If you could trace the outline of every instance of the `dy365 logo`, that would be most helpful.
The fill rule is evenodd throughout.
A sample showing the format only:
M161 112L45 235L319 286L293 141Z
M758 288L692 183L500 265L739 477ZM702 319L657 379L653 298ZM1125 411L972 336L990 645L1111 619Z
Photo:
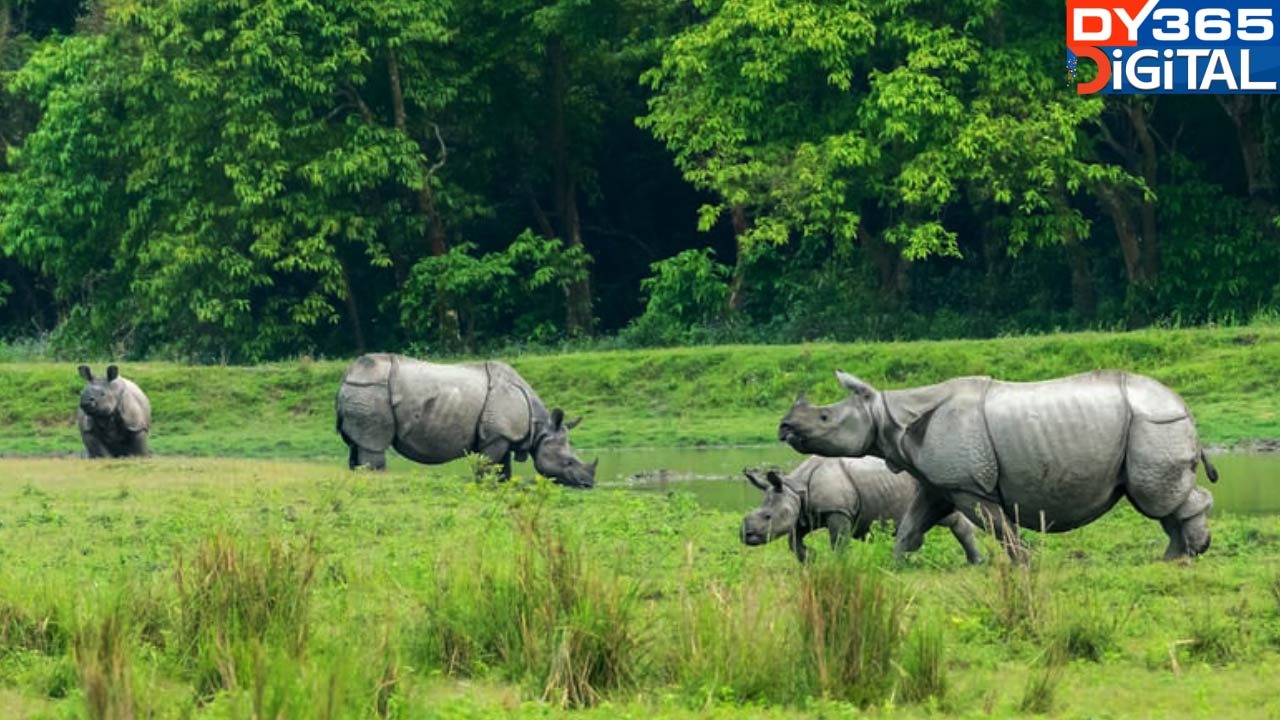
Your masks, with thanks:
M1080 58L1091 60L1099 69L1095 79L1077 84L1079 94L1196 94L1275 93L1280 85L1280 40L1276 32L1277 0L1067 0L1067 80L1075 82Z

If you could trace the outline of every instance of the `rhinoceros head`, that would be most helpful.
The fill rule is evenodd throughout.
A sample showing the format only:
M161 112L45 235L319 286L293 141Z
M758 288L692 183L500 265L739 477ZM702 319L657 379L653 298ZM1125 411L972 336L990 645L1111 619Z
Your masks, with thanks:
M870 450L875 438L875 427L871 408L880 395L872 386L842 371L836 371L837 380L852 393L847 399L828 405L814 406L801 394L780 424L778 438L800 452L830 457L863 456Z
M766 474L744 468L744 474L752 484L765 493L760 507L746 515L742 523L741 538L743 543L750 546L761 545L788 534L794 530L800 515L802 502L798 493L787 483L785 478L775 471L769 470Z
M93 376L88 366L80 365L78 369L80 375L87 383L81 394L79 403L80 407L86 414L96 417L104 417L109 416L116 412L120 404L120 394L113 391L111 384L118 376L118 367L114 365L109 365L105 378Z
M580 423L581 418L568 423L564 423L564 412L559 408L555 408L551 414L551 423L545 434L532 453L535 467L540 474L554 480L560 484L581 488L590 488L594 486L594 480L598 459L589 465L582 462L574 453L570 445L568 431Z

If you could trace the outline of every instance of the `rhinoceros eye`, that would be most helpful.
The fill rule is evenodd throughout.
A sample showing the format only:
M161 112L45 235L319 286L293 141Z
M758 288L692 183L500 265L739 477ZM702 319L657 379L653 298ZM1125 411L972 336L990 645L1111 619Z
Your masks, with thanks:
M828 413L825 413L825 412L820 414L820 420L824 422L825 422L829 421L829 417Z

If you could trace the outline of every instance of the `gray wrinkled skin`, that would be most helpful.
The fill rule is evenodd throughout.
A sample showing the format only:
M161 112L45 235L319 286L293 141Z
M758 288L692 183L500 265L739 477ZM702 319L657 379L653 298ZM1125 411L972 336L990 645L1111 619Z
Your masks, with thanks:
M746 545L762 545L785 535L798 560L803 562L806 556L805 537L811 532L826 527L832 548L841 547L850 537L862 541L877 521L890 521L899 525L919 492L920 484L910 474L891 471L882 460L875 458L831 458L812 456L785 476L771 470L766 473L743 470L750 482L765 493L762 505L744 517L741 538ZM975 539L976 526L960 514L953 512L938 522L950 529L964 550L968 562L975 564L983 561Z
M778 437L800 452L831 456L873 456L883 458L891 469L908 471L924 485L899 529L894 551L900 554L918 549L923 533L956 508L979 525L990 525L1005 542L1010 555L1023 557L1013 529L1020 526L1050 532L1067 531L1093 522L1124 496L1144 515L1159 520L1169 539L1165 559L1198 555L1210 546L1206 519L1213 502L1210 493L1196 485L1196 463L1203 459L1210 480L1218 475L1202 451L1192 416L1179 396L1153 379L1131 373L1104 371L1033 383L1000 382L984 377L965 377L926 387L882 392L841 371L836 376L851 396L828 406L814 406L801 396L780 424Z
M337 429L350 448L349 465L385 469L385 451L393 446L400 454L416 462L435 464L451 461L474 451L501 465L503 478L510 478L512 454L521 462L531 455L538 473L567 486L586 488L594 486L595 464L583 464L572 451L568 433L580 420L565 424L561 409L548 410L527 383L508 365L495 361L457 365L435 364L391 354L368 354L357 359L345 373L336 397Z
M78 369L80 375L87 383L80 396L76 417L86 456L90 458L144 456L149 455L148 442L151 421L151 407L147 397L136 384L120 376L117 365L108 366L106 377L94 377L87 365L81 365Z

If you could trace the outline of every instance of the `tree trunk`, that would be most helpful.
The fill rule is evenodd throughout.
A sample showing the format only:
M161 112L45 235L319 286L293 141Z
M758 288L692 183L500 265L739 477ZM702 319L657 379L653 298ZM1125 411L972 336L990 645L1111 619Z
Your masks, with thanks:
M878 296L887 309L896 309L901 305L909 285L906 262L896 248L878 239L861 225L857 232L860 240L877 270L879 281Z
M1065 248L1071 272L1072 305L1078 315L1084 318L1092 318L1096 312L1096 295L1091 275L1089 271L1088 254L1075 230L1070 206L1065 189L1060 182L1054 193L1054 200L1062 225Z
M1248 95L1217 96L1218 101L1232 122L1235 130L1243 165L1250 206L1266 232L1275 237L1277 230L1273 221L1280 215L1280 208L1276 201L1276 189L1268 151L1265 118L1271 100L1270 96Z
M426 221L426 244L428 252L433 256L444 255L447 250L444 225L437 208L432 181L436 166L431 166L425 154L419 153L422 172L422 184L416 196L418 211ZM394 127L408 137L407 124L407 115L397 58L394 49L388 49L387 67L392 103ZM437 325L443 343L456 349L461 341L456 312L445 296L436 297Z
M563 39L557 35L548 39L547 56L551 77L551 104L550 148L552 153L554 210L559 223L560 239L572 248L582 248L581 224L576 199L576 179L573 164L569 156L566 118L569 87L567 60ZM565 288L566 308L566 330L571 336L592 334L594 327L590 278L589 274L581 280L571 283Z
M731 210L731 219L735 242L735 264L731 276L728 301L728 309L731 314L737 314L741 311L745 302L744 282L746 269L746 255L743 244L743 238L749 228L745 210L740 204L735 204Z
M358 305L350 279L346 263L340 261L341 275L349 324L350 324L357 353L363 355L366 351L366 345L362 330Z
M1121 246L1128 281L1130 285L1145 286L1147 282L1139 240L1134 225L1128 201L1120 192L1112 188L1101 186L1095 189L1095 194L1101 201L1113 223L1117 238Z
M1148 113L1143 102L1139 100L1134 102L1129 106L1130 116L1140 151L1140 167L1142 176L1148 187L1153 193L1158 186L1158 152L1150 130ZM1141 200L1140 217L1142 232L1140 249L1142 258L1143 274L1148 282L1153 282L1159 273L1160 263L1160 247L1157 227L1156 208L1153 201L1145 197Z

